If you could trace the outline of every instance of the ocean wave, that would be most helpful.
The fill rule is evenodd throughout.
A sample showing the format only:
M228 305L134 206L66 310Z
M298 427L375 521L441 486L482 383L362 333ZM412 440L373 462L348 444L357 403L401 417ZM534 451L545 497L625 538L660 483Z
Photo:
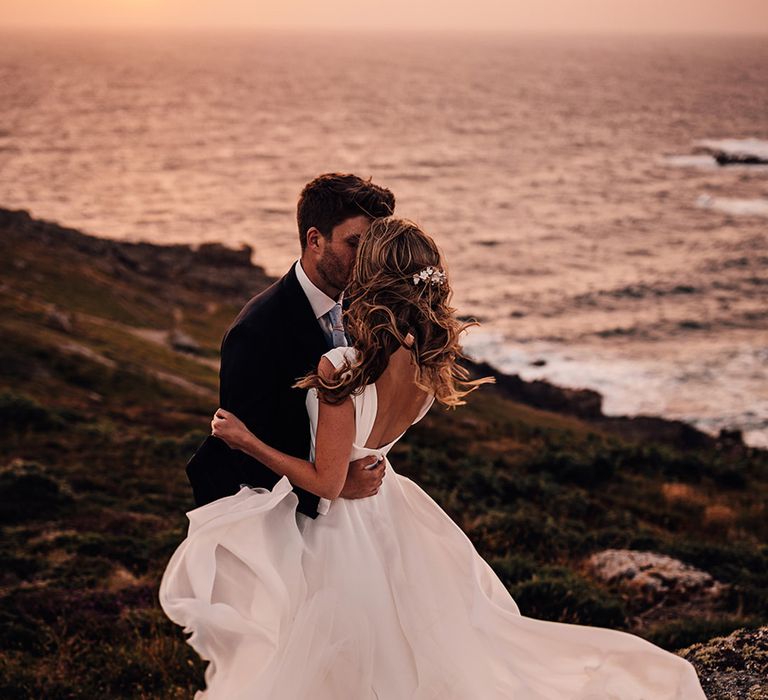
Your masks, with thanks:
M269 206L262 206L259 208L259 212L268 216L278 216L282 217L288 215L293 215L293 209L285 206L275 205L271 205Z
M718 167L717 163L713 156L709 155L669 155L662 158L662 162L667 165L678 167L686 167L710 169L714 169Z
M745 199L722 197L714 197L706 194L702 194L696 199L696 204L699 208L716 210L728 214L738 216L768 216L768 199L764 198Z
M637 283L614 288L588 292L571 297L572 304L594 306L599 299L640 300L680 295L694 295L702 292L701 288L693 285L683 283L664 285Z
M626 327L622 326L615 327L596 331L594 335L602 338L625 337L636 337L639 335L644 334L642 330L635 326Z

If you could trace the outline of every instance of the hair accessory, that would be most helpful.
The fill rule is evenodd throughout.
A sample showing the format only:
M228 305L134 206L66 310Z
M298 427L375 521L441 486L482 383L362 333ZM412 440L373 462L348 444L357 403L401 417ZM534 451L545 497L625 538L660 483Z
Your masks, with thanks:
M445 273L437 268L430 266L413 275L413 281L414 285L418 285L421 281L425 284L429 283L433 285L442 285L446 279Z

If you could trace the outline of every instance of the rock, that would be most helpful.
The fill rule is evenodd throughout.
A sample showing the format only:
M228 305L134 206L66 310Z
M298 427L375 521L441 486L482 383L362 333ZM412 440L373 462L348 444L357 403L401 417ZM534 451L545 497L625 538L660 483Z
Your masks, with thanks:
M768 625L753 629L739 629L724 637L717 637L702 643L695 644L677 652L681 656L693 664L697 671L704 692L709 700L768 700Z
M717 438L723 446L734 444L740 445L743 444L743 434L741 430L736 429L730 430L722 427Z
M82 263L86 269L103 273L127 286L139 281L143 286L155 284L158 298L173 304L184 303L184 289L211 292L221 301L242 303L243 297L264 289L274 281L263 269L251 262L253 251L249 246L233 249L217 243L201 245L196 249L188 245L160 245L138 242L127 242L98 238L55 223L32 218L28 212L0 208L0 231L7 249L13 250L17 241L44 246L51 255L64 254L74 264ZM167 280L174 280L174 286L167 285Z
M585 564L590 573L606 583L616 584L628 594L633 600L648 604L655 604L661 601L671 604L698 594L711 599L720 598L729 587L717 581L708 573L695 568L669 556L652 552L646 552L623 549L609 549L593 554L586 560Z
M172 348L179 351L198 355L202 353L202 348L190 335L179 329L174 329L169 333L168 340Z
M646 441L652 441L666 443L685 450L701 450L716 449L718 444L717 438L706 433L682 421L667 419L651 416L638 415L630 417L622 416L603 416L596 420L596 424L618 434L627 439L639 442ZM741 447L745 449L743 443Z
M513 399L541 409L563 413L587 419L594 419L602 417L602 396L597 392L586 389L561 388L542 380L526 381L516 375L503 374L487 363L483 362L464 361L473 376L495 376L498 389Z
M717 437L708 434L684 422L650 416L605 416L602 411L602 397L600 393L587 389L574 389L559 387L543 380L526 381L516 374L504 374L488 363L465 358L463 363L473 378L492 375L496 379L495 390L518 402L544 410L577 417L592 424L601 430L619 435L624 439L635 442L649 441L670 445L683 450L727 449L732 457L750 450L744 443L737 431Z
M731 139L708 139L697 141L695 151L699 153L706 153L713 156L720 166L733 164L744 165L763 165L768 164L768 141L754 138L745 138L741 139L733 138Z
M67 333L71 333L73 325L72 319L72 315L55 307L53 307L48 310L44 320L45 324L50 328Z
M730 153L721 151L714 154L715 159L720 166L733 164L750 165L757 165L768 164L768 158L764 158L760 156L750 154Z

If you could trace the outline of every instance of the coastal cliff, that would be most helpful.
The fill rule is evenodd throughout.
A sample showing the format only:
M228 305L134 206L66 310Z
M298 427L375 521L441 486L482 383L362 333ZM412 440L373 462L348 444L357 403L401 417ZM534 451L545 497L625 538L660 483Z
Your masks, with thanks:
M186 698L202 685L203 665L189 649L180 630L165 619L156 602L158 581L168 557L184 536L187 512L193 505L183 466L204 436L217 401L217 357L221 335L244 301L272 282L245 248L165 246L104 240L17 212L0 209L0 433L0 525L3 529L0 586L0 696L12 698ZM498 374L491 366L468 363L473 374L497 374L497 384L474 392L467 406L454 411L433 410L390 455L398 470L419 482L464 529L528 616L628 630L687 657L697 666L708 698L765 698L765 627L768 623L768 455L743 445L738 435L709 436L683 423L655 418L610 418L602 415L600 395Z

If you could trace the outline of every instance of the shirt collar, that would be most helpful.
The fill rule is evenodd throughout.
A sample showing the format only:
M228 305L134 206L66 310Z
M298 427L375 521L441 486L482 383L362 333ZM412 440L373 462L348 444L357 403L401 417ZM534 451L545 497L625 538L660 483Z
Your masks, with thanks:
M303 269L300 259L295 262L295 270L297 278L312 308L316 318L322 317L338 303L313 284ZM339 301L343 301L343 291Z

